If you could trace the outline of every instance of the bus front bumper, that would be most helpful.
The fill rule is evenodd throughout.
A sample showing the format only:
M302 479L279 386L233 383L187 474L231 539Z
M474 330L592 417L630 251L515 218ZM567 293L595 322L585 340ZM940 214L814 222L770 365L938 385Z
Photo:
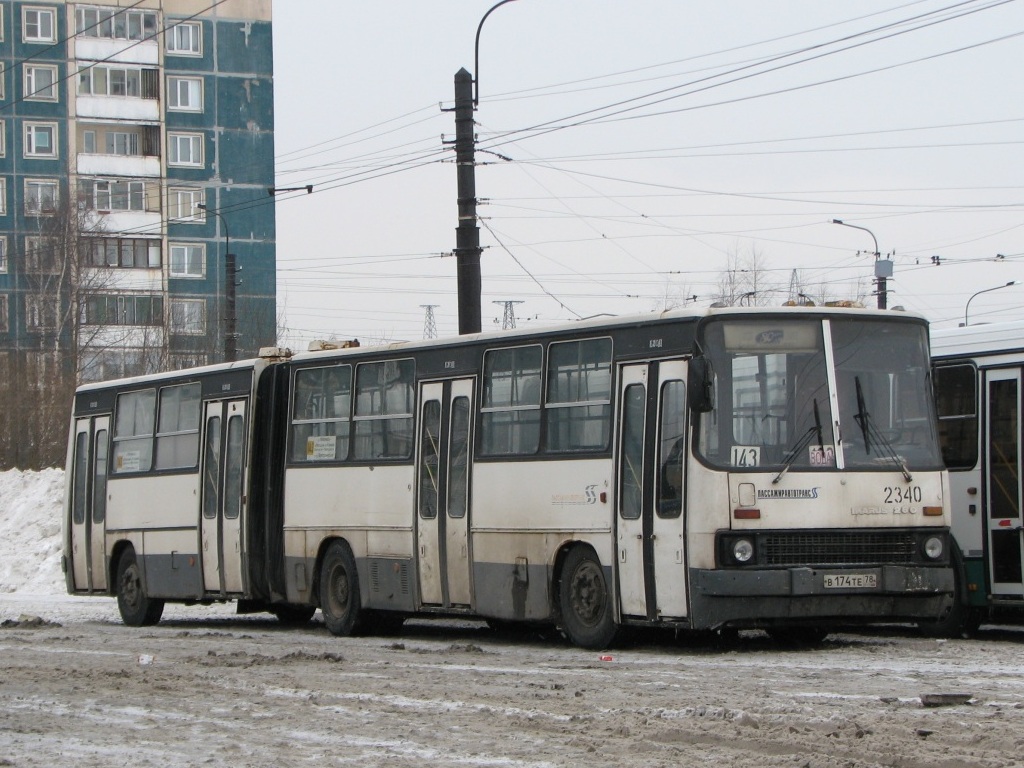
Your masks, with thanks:
M877 567L821 568L800 567L773 569L690 569L692 604L691 620L694 628L711 628L725 625L754 627L785 620L828 620L836 623L849 622L933 621L944 615L952 604L954 589L954 575L951 567L886 565Z

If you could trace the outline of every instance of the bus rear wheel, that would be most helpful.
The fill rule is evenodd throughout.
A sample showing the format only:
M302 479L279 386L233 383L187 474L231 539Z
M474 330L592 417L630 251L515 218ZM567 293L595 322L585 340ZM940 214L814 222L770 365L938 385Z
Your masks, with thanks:
M135 627L150 626L157 624L161 618L164 607L164 601L147 597L142 581L141 572L133 549L128 548L123 552L118 562L116 582L118 608L124 624Z
M362 613L358 576L354 558L348 545L342 541L334 541L330 545L322 561L319 587L321 612L328 630L336 636L350 636L357 631L361 623Z
M578 546L569 551L563 565L559 586L559 596L562 630L570 641L577 646L592 649L602 649L610 645L615 636L617 629L614 619L610 595L600 562L589 548Z

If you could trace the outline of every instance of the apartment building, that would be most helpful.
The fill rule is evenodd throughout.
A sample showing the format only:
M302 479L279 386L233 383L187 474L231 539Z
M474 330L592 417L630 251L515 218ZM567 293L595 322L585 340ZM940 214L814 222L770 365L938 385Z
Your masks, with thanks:
M223 360L230 316L238 318L234 345L243 358L276 338L274 179L273 57L270 0L97 0L88 3L0 0L0 361L27 381L45 381L51 368L72 366L79 383ZM227 250L235 255L239 272L229 275ZM227 302L232 281L237 299L233 314Z

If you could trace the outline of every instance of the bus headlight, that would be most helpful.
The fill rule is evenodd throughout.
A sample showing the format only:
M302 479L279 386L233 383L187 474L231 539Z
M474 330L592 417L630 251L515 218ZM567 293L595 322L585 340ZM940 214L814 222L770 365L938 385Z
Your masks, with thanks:
M732 556L735 562L742 564L748 563L752 559L754 552L753 543L748 539L742 538L734 541L732 545Z
M935 536L931 536L926 539L923 546L924 553L927 558L933 560L937 560L941 558L944 552L944 543L941 537Z

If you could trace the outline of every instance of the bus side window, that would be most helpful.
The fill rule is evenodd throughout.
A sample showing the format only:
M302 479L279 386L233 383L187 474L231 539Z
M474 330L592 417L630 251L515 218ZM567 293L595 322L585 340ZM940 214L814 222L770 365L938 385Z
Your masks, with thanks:
M415 364L411 358L360 364L356 371L354 458L359 460L392 459L409 459L412 455Z
M933 380L938 416L940 444L945 465L952 469L967 469L975 467L978 460L978 411L977 384L978 376L976 368L968 363L958 365L938 366L934 369Z
M540 390L542 349L539 344L525 347L489 350L484 354L483 400L481 408L481 453L488 456L531 455L536 453L539 447L540 425Z
M156 411L156 389L147 389L139 391L119 394L117 400L114 436L113 473L145 472L152 468L153 448L153 439Z
M580 341L551 343L549 350L547 377L546 417L547 421L546 448L550 451L604 450L608 445L611 422L611 368L612 344L610 339L591 339Z

